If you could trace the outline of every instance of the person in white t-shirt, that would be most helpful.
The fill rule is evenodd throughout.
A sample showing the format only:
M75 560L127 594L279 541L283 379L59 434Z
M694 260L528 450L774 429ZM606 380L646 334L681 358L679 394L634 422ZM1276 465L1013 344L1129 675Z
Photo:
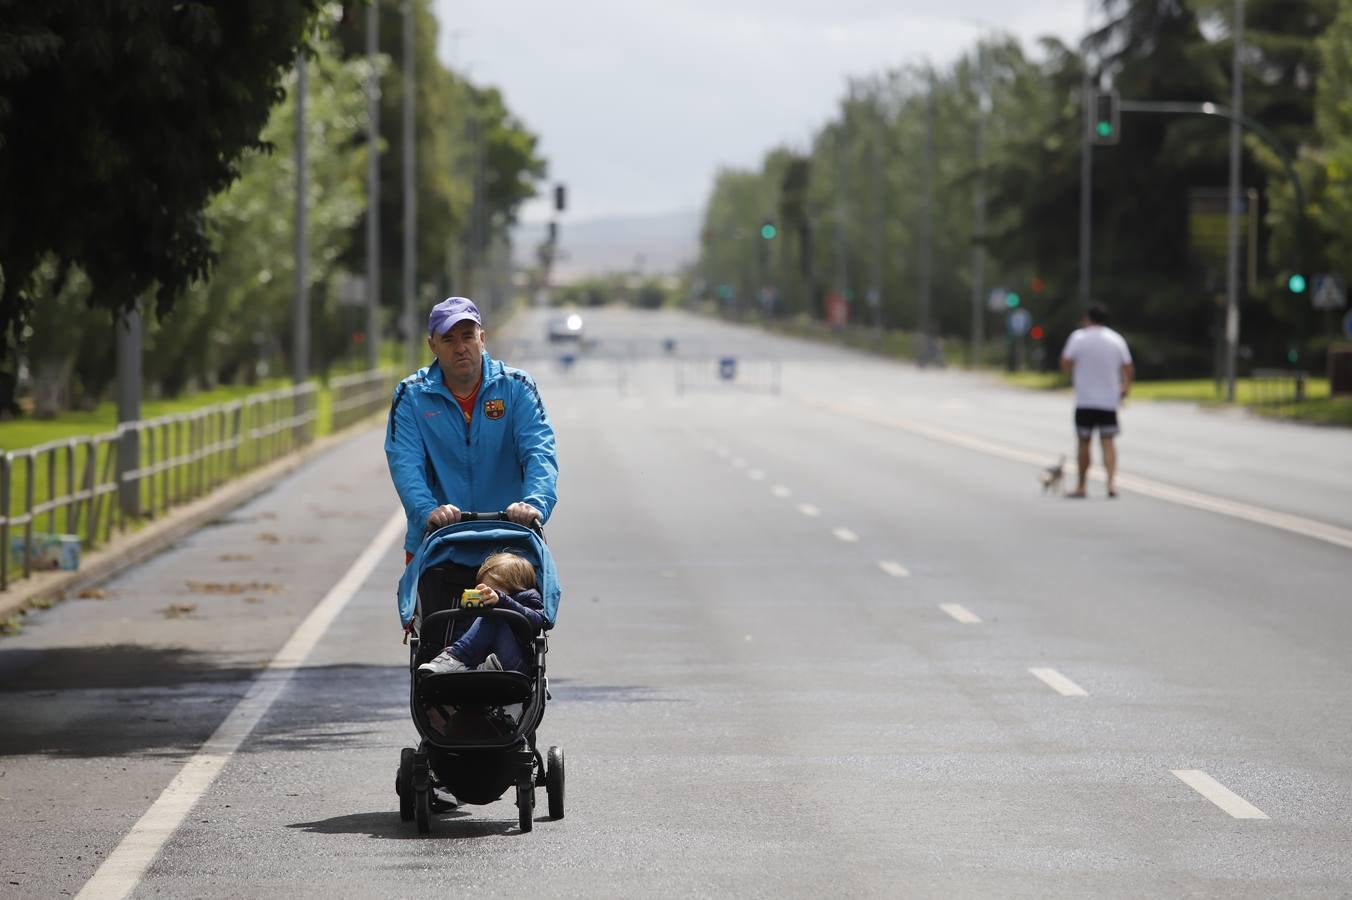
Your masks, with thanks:
M1072 376L1075 392L1075 424L1078 441L1078 486L1068 497L1086 497L1086 480L1091 458L1091 443L1094 430L1098 429L1107 479L1107 492L1110 499L1117 496L1115 481L1117 459L1114 439L1120 431L1117 412L1121 401L1128 395L1134 372L1130 351L1121 335L1107 326L1107 313L1103 306L1096 304L1089 306L1083 327L1073 332L1068 339L1060 359L1061 371Z

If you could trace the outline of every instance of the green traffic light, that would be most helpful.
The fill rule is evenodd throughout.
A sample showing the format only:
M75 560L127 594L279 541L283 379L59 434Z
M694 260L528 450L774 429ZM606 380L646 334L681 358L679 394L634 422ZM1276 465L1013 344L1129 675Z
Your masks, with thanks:
M767 240L771 240L777 236L777 228L772 224L767 223L763 225L760 233L763 239Z
M1288 280L1288 287L1291 292L1297 294L1303 293L1306 289L1307 284L1304 276L1300 274L1292 274Z
M1099 136L1103 138L1109 138L1113 133L1113 127L1110 121L1099 121L1096 126L1096 130Z
M1007 307L1011 309L1016 308L1021 304L1021 297L1016 293L1007 293L1005 300Z

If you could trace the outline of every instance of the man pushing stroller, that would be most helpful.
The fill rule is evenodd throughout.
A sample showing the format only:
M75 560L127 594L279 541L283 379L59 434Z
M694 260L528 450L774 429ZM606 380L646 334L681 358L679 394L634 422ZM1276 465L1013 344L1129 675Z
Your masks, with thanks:
M405 378L394 391L384 447L391 476L407 517L405 564L409 562L427 532L460 520L462 510L505 510L508 518L519 525L543 525L556 503L557 464L553 429L536 385L526 372L505 365L487 353L481 315L476 305L465 297L450 297L431 308L428 321L428 346L436 360ZM538 627L540 599L529 563L517 556L521 566L508 560L480 569L479 580L496 602L520 612ZM484 625L460 637L470 642L430 663L433 672L456 671L455 666L496 665L514 669L497 629Z

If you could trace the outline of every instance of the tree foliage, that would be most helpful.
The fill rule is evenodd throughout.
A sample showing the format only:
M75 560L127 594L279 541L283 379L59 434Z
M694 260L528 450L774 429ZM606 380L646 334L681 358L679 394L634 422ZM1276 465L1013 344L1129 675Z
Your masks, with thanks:
M988 37L952 64L935 71L913 65L856 79L809 147L772 150L757 171L721 171L706 206L703 249L697 271L710 298L723 292L731 309L755 309L751 297L767 284L778 289L778 313L821 316L823 295L836 290L851 298L851 321L870 324L873 312L864 301L878 264L883 326L917 328L923 287L927 180L933 193L929 264L933 319L940 333L964 337L972 327L973 247L987 250L983 289L1001 286L1017 291L1054 346L1078 323L1081 85L1087 65L1093 82L1132 100L1230 103L1230 0L1105 0L1101 27L1076 48L1046 38L1030 51L1008 37ZM1336 270L1347 249L1346 171L1350 171L1346 99L1352 54L1338 0L1249 0L1244 67L1246 112L1269 128L1290 154L1301 148L1299 168L1311 194L1304 237L1285 169L1263 142L1251 135L1244 144L1243 183L1258 192L1261 216L1258 279L1244 299L1244 339L1255 365L1285 360L1289 344L1317 330L1304 299L1295 303L1284 287L1286 276L1303 261ZM1193 243L1189 197L1196 189L1223 190L1228 180L1228 124L1219 117L1162 115L1124 112L1118 145L1093 147L1093 298L1106 302L1140 351L1139 362L1147 375L1208 371L1219 330L1225 256ZM781 233L768 247L731 237L757 226L768 215L782 220ZM977 183L986 197L984 229L974 227ZM1003 321L983 310L987 334L998 334Z
M90 303L114 311L127 309L153 287L162 314L189 283L208 275L212 244L200 217L209 200L238 177L240 157L247 149L263 147L258 136L281 92L280 83L318 9L319 0L278 3L268 0L139 0L104 3L81 0L0 0L0 198L0 271L0 332L7 360L14 352L32 304L33 274L47 257L81 269L94 285Z

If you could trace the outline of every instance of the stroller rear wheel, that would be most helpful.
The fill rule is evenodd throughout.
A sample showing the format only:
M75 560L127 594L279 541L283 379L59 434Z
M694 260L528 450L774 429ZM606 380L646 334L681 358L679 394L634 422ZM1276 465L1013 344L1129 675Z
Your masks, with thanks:
M405 822L413 820L415 813L414 805L413 776L413 763L415 751L411 748L402 748L396 779L396 792L399 798L399 807L400 819Z
M562 748L553 745L548 751L545 784L548 801L548 810L551 819L562 819L564 815L565 775L564 753Z

